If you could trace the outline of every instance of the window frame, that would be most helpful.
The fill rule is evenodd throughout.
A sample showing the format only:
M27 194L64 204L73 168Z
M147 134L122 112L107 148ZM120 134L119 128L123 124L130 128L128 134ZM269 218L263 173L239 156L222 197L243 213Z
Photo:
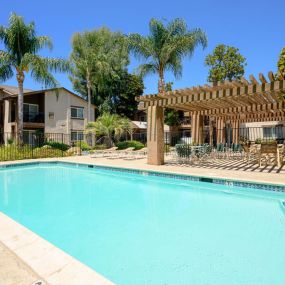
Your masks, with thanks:
M71 130L71 140L72 142L83 141L84 139L84 131L82 130L83 131L79 130ZM76 134L76 139L73 138L73 135ZM81 136L81 140L80 138Z
M70 113L71 119L75 119L84 120L84 107L76 106L71 106L70 109L71 110ZM73 109L76 110L76 117L72 115L72 111ZM82 113L82 117L78 115L78 113L79 109Z

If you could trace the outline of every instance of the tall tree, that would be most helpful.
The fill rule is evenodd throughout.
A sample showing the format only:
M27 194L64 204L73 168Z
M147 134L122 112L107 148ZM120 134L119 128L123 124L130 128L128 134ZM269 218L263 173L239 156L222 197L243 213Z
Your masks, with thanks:
M101 103L105 101L105 98L98 98L100 94L109 91L110 86L109 83L112 79L118 77L117 72L125 69L129 61L127 41L126 37L118 32L112 32L106 28L102 28L100 29L74 34L72 40L72 46L73 50L70 58L73 64L73 72L70 78L73 84L74 89L87 97L88 103L88 121L90 121L90 117L91 97L97 95L95 103L100 105Z
M159 20L152 18L149 24L150 35L145 37L138 34L132 34L129 36L130 48L136 57L145 61L145 63L139 66L139 71L142 76L149 74L158 74L159 78L158 87L158 92L161 93L165 91L165 86L164 75L165 71L172 71L177 79L182 76L182 61L184 57L193 55L195 48L200 44L204 49L207 45L207 39L205 34L201 29L197 28L192 30L188 30L186 22L182 19L177 18L166 24Z
M9 19L9 27L0 26L0 41L4 43L5 50L0 50L0 81L5 81L13 77L15 71L18 84L19 93L18 96L18 126L19 140L22 144L23 134L23 87L26 73L30 72L31 77L36 81L41 83L48 87L57 87L58 83L51 72L56 71L64 72L69 70L69 66L68 62L62 59L43 57L37 54L39 50L45 47L52 49L52 42L50 38L46 36L36 36L34 21L28 24L25 24L23 17L19 16L14 13L12 13Z
M112 92L111 100L113 103L113 111L122 116L125 116L129 118L133 119L136 112L138 108L138 103L135 97L143 95L144 86L143 81L141 77L124 71L120 75L118 79L111 85L115 88Z
M209 54L205 59L205 65L211 68L209 70L208 81L211 82L216 83L220 81L222 82L226 80L231 81L235 79L239 79L243 76L245 72L246 60L240 53L238 48L232 47L221 44L216 46L212 54Z
M278 70L278 74L279 76L281 75L284 79L285 77L285 48L283 48L280 54L280 56L277 64Z

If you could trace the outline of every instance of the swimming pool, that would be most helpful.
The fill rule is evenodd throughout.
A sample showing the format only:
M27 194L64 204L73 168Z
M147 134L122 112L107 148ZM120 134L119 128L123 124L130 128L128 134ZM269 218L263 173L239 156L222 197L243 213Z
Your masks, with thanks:
M105 168L54 163L46 164L24 165L0 169L0 210L9 216L119 285L236 285L247 284L252 285L285 284L284 266L285 260L285 210L284 205L285 193L240 187L190 180L150 175L146 172L138 173L116 171Z

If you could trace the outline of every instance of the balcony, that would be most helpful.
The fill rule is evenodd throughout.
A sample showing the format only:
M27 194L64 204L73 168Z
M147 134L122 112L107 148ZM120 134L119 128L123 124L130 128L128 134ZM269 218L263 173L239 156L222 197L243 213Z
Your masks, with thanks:
M42 112L24 112L23 115L23 121L26 123L44 123L44 113Z
M187 126L191 125L191 117L185 117L181 119L180 120L180 125L183 126Z

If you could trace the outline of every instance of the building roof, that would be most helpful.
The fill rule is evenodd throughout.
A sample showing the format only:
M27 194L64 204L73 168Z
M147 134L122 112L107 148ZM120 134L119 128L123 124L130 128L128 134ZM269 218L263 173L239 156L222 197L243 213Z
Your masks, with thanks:
M147 130L147 122L143 121L132 121L132 124L134 129ZM168 125L164 124L164 131L169 131L169 129L170 129Z
M50 91L63 90L74 96L75 96L80 99L86 101L84 98L69 90L64 87L60 87L56 88L53 88L38 90L24 89L24 95L29 95L43 93ZM1 90L8 94L8 97L16 97L18 94L18 87L14 86L2 85L0 85L0 92ZM96 106L92 104L94 107Z
M141 121L132 121L133 127L133 128L140 129L147 129L147 122Z
M18 90L19 90L17 86L1 85L0 86L0 90L4 91L4 92L9 94L12 95L16 95L18 94ZM32 92L34 90L28 89L24 89L24 93L28 92Z

